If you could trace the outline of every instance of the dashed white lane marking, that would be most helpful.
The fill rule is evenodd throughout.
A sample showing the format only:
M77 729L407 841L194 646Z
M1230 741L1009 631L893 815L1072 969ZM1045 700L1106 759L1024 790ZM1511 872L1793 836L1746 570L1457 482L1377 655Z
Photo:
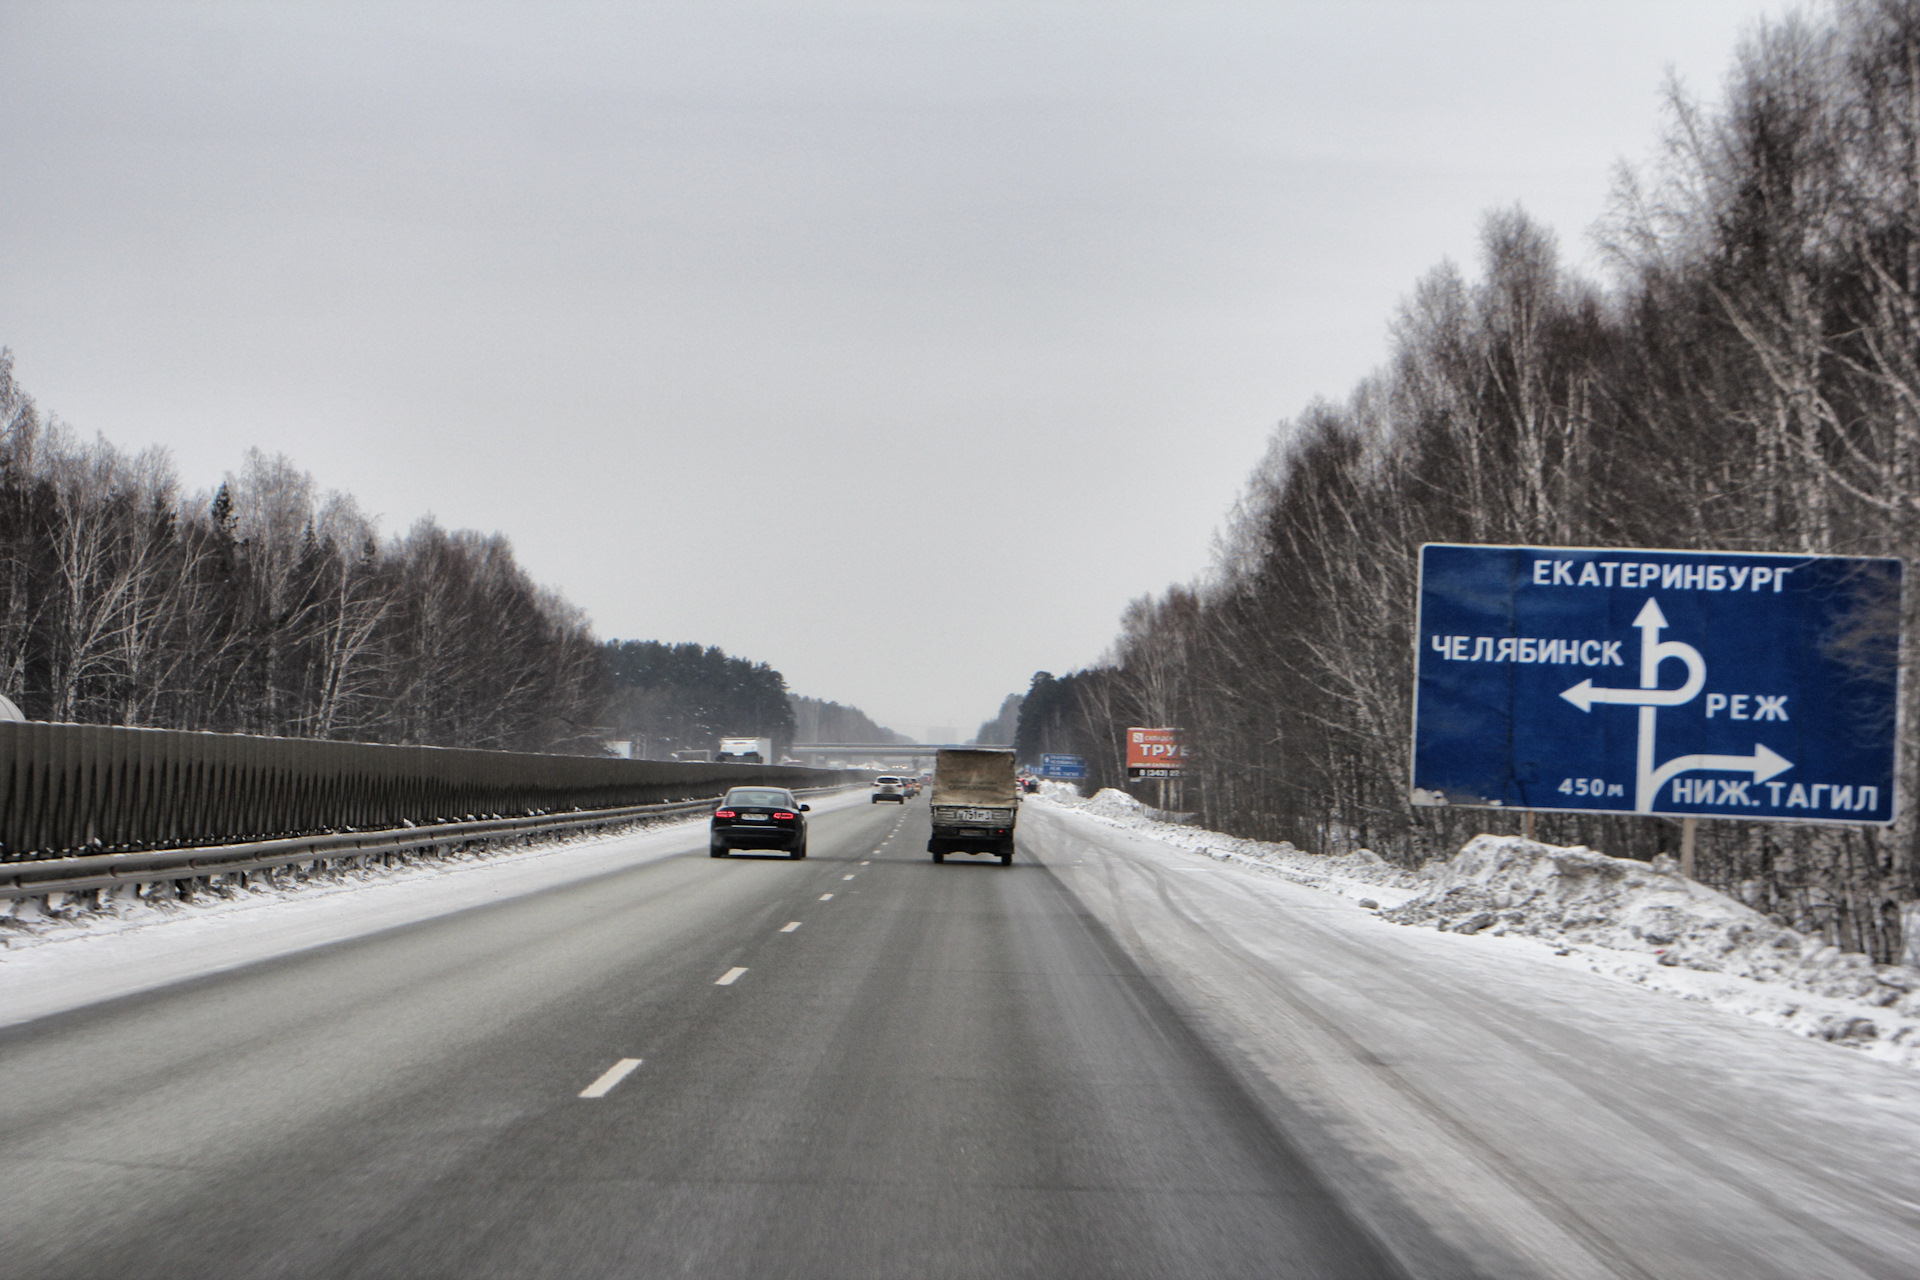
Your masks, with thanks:
M731 985L749 970L744 967L733 967L717 980L715 985Z
M778 930L783 933L790 933L796 930L800 927L802 922L799 921L790 922Z
M860 865L870 865L870 860L861 861Z
M855 878L855 874L853 872L843 876L843 881L848 880Z
M834 895L833 893L822 894L819 900L822 901L827 901L832 899Z
M603 1097L622 1081L625 1077L642 1064L642 1060L635 1058L622 1058L576 1096L581 1098L594 1099Z

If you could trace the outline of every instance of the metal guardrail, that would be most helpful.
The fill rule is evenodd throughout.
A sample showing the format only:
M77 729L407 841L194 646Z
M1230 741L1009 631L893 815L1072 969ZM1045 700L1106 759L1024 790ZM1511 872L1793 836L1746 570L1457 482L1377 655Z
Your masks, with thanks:
M394 829L601 812L716 795L730 786L758 782L797 789L866 776L855 772L771 766L641 761L60 724L0 722L0 864L91 854L126 853Z
M26 861L0 866L0 901L237 874L297 864L354 861L394 853L490 843L505 839L556 835L598 827L620 826L648 819L710 811L719 796L684 802L636 806L586 813L449 823L432 826L343 833L134 853L100 854ZM815 794L843 789L837 786L798 790L795 794Z

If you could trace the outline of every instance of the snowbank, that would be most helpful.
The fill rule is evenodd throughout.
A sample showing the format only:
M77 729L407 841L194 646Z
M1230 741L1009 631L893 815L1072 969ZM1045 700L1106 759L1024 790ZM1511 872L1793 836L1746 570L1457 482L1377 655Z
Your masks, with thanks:
M108 937L168 924L212 920L282 903L311 901L390 886L451 883L454 874L489 868L560 867L578 855L658 832L676 835L703 827L708 818L704 814L648 816L614 829L529 838L526 843L507 843L433 853L410 852L357 868L340 861L309 872L293 866L247 875L244 887L231 875L183 900L169 892L143 898L127 892L92 895L52 895L50 899L0 900L0 967L8 955L53 944ZM809 799L816 814L868 800L864 785Z
M188 903L111 900L101 911L74 905L0 933L10 944L0 952L0 1028L105 1000L465 910L670 858L691 857L705 865L705 816L679 817L618 831L575 834L531 847L472 851L400 865L333 872L297 882L287 877L274 886L255 876L248 887L201 893ZM815 815L869 805L867 789L863 787L809 799Z
M1432 862L1415 874L1396 868L1366 850L1335 856L1311 855L1287 843L1266 843L1154 820L1149 810L1122 792L1106 788L1088 800L1055 783L1041 797L1119 828L1136 830L1170 846L1261 870L1374 907L1384 920L1475 937L1533 939L1600 975L1721 1008L1808 1037L1837 1043L1920 1070L1920 970L1881 965L1775 923L1723 893L1681 877L1669 857L1650 864L1513 837L1482 835L1467 843L1452 860Z
M1754 1005L1755 991L1741 992L1744 1013L1820 1038L1861 1044L1877 1041L1902 1048L1896 1057L1920 1064L1920 970L1882 965L1777 924L1742 903L1680 875L1669 857L1650 864L1611 857L1583 847L1560 847L1508 836L1482 835L1467 843L1453 859L1423 868L1426 889L1381 916L1398 922L1460 933L1515 934L1541 939L1563 948L1599 948L1641 961L1615 973L1633 981L1701 999L1702 986L1646 971L1651 966L1732 977L1804 992L1839 1004L1813 1007L1787 996L1764 1010Z
M331 896L382 885L408 884L445 877L448 873L489 864L522 863L589 847L663 827L690 826L699 819L678 816L637 822L619 828L534 839L525 844L505 844L432 853L409 851L359 868L340 861L309 871L292 866L248 874L244 887L231 875L182 899L168 890L145 898L129 892L75 895L55 894L48 898L0 902L0 958L8 952L89 937L102 937L174 922L216 918L276 903Z

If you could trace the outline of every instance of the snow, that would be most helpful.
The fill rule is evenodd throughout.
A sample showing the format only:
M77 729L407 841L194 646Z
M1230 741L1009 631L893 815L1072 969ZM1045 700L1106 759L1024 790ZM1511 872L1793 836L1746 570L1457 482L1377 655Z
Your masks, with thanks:
M1560 847L1512 837L1482 835L1467 843L1453 859L1428 868L1427 885L1419 895L1382 914L1385 919L1460 933L1526 936L1571 953L1584 950L1596 972L1733 1011L1807 1036L1841 1043L1907 1067L1920 1069L1920 970L1882 965L1779 925L1725 894L1682 877L1669 858L1650 864L1615 858L1581 847Z
M1291 844L1258 841L1156 819L1150 809L1122 791L1105 787L1088 800L1067 784L1043 781L1040 798L1122 829L1138 831L1162 843L1205 856L1214 861L1245 866L1359 901L1365 899L1376 905L1398 905L1417 895L1422 885L1420 878L1363 849L1340 855L1316 855L1304 853Z
M1352 856L1333 860L1156 820L1120 796L1041 798L1022 814L1023 851L1054 874L1220 1052L1319 1175L1418 1280L1465 1277L1846 1280L1916 1274L1911 1251L1920 1229L1920 1074L1879 1041L1829 1039L1781 1014L1874 1016L1877 1006L1806 990L1820 952L1768 976L1766 934L1751 954L1736 941L1729 962L1767 976L1660 964L1663 950L1708 964L1744 917L1725 899L1667 875L1613 878L1594 872L1596 853L1506 841L1418 875ZM1493 895L1506 892L1510 919L1459 932ZM1644 935L1678 919L1685 925L1665 948Z
M1920 1071L1920 970L1883 965L1782 926L1724 894L1682 877L1668 858L1652 864L1616 858L1585 848L1556 846L1515 837L1483 835L1467 843L1452 859L1409 873L1365 851L1325 856L1303 853L1290 844L1261 842L1157 820L1134 798L1111 788L1083 800L1071 787L1043 783L1043 798L1119 829L1135 831L1164 844L1381 908L1381 919L1482 939L1521 938L1604 977L1722 1009L1805 1037L1833 1042L1906 1068Z
M248 888L201 894L192 903L110 899L101 910L58 910L50 917L0 919L0 1026L11 1025L93 1003L621 870L704 847L706 818L702 815L619 832L576 836L530 847L474 852L393 866L341 871L271 886L256 877ZM815 815L869 802L863 788L807 799Z

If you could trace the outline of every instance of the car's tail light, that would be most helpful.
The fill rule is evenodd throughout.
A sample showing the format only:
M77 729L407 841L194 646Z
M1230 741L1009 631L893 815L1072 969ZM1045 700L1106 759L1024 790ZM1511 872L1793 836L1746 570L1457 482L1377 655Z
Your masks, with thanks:
M733 818L737 816L736 811L728 809L720 809L715 811L713 816L717 818Z
M773 815L774 818L780 820L792 820L797 816L795 813L787 811L776 811Z

